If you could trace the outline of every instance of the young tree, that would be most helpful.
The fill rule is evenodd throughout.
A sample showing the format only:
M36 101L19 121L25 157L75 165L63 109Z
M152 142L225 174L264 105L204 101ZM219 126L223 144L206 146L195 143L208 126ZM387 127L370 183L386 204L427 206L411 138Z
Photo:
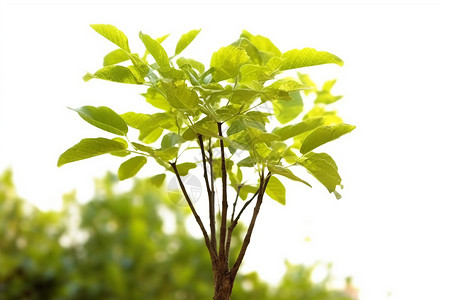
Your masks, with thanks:
M336 187L342 184L336 163L328 154L313 152L316 148L353 130L354 126L343 123L334 111L327 110L325 106L339 100L342 96L333 96L330 91L335 81L327 81L319 90L307 75L300 74L295 78L284 76L283 71L329 63L343 65L343 61L333 54L309 48L291 50L283 53L267 38L244 31L235 42L214 52L208 69L199 61L179 56L201 31L192 30L180 37L173 55L169 56L161 44L167 36L155 39L141 32L139 36L147 51L142 57L131 51L125 34L112 25L90 25L93 29L119 47L104 57L104 67L92 74L83 76L86 81L94 78L149 87L144 98L160 112L152 114L130 112L120 115L107 107L84 106L75 110L86 122L118 136L112 139L100 138L85 138L59 156L58 166L104 154L110 154L121 157L133 156L120 165L117 176L122 180L132 177L152 158L167 171L174 173L187 203L200 227L211 261L214 280L214 300L230 300L233 284L246 252L265 194L282 204L285 204L285 187L277 177L285 177L311 187L309 183L295 175L289 167L302 166L339 199ZM205 225L194 204L182 178L198 165L192 161L192 152L197 152L208 196L209 226ZM233 233L244 212L252 203L254 208L245 237L236 257L229 257ZM317 94L314 107L302 117L302 121L296 122L303 110L301 91L306 94L313 92ZM274 127L269 113L259 111L258 107L266 104L273 107L273 114L282 126L268 132L267 126ZM254 170L256 181L244 180L242 167ZM129 140L128 135L129 126L139 130L139 142ZM216 184L220 179L221 198L217 197ZM234 196L229 197L229 185L235 190ZM238 198L246 202L238 209ZM130 60L130 66L122 65Z

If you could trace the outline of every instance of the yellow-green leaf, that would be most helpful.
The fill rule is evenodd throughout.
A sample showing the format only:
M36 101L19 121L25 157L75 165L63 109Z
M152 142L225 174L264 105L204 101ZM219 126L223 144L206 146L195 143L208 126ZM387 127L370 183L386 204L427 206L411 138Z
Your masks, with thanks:
M179 40L176 46L175 55L177 55L181 53L196 37L200 32L202 30L200 29L196 30L192 30L187 33L183 34Z
M281 66L280 70L286 70L299 68L318 65L325 64L333 63L342 66L343 62L340 58L335 55L325 51L318 51L312 48L305 48L300 50L298 49L294 49L283 53L282 58L285 59Z
M230 45L225 47L220 48L217 52L214 52L212 56L210 66L214 68L213 75L214 80L218 82L227 79L234 78L238 75L240 67L250 60L250 58L245 50L241 48L234 46Z
M59 167L65 164L101 155L123 150L127 150L123 143L116 141L103 138L88 138L82 140L77 144L67 150L62 154L60 156L58 160L57 165Z
M288 178L292 180L301 182L311 187L311 185L305 181L301 179L295 175L288 169L282 166L278 165L269 164L268 167L268 168L271 173L280 175Z
M291 100L277 100L271 101L274 109L274 114L278 121L282 124L288 123L297 117L303 110L303 101L299 91L289 93Z
M189 88L184 81L161 81L164 90L166 94L167 100L170 105L175 108L185 110L193 109L197 108L199 100L197 93Z
M126 61L130 59L129 54L128 56L127 52L122 49L117 49L112 51L106 55L105 56L103 60L103 66L106 66L118 64L118 63Z
M341 178L338 172L338 168L335 162L328 154L324 153L319 153L309 152L303 156L298 160L298 164L299 164L306 168L309 173L311 174L325 186L330 193L335 192L336 186L341 185Z
M98 107L88 106L83 106L72 110L76 111L84 120L93 125L103 130L116 134L121 135L125 135L128 131L128 127L125 121L116 113L111 109L107 107L103 106Z
M129 68L117 65L110 65L112 66L107 66L97 71L93 74L87 73L83 78L86 82L94 78L106 80L115 82L131 84L141 84L144 82L134 76L132 71Z
M113 25L103 24L93 24L89 26L91 26L95 31L103 36L118 46L122 49L128 52L131 52L129 47L128 40L127 36L121 31L114 26Z
M147 162L147 158L143 156L138 156L131 158L126 161L122 163L118 170L118 176L119 180L124 180L129 178L135 176L138 172Z
M303 155L304 154L326 143L334 140L345 134L349 133L356 128L355 126L343 123L336 125L324 125L317 128L307 135L302 144L300 151Z
M265 191L269 197L283 205L285 205L286 201L286 190L284 186L279 179L274 176L271 176L268 183Z
M169 68L170 66L170 61L166 52L159 42L153 39L148 35L144 34L140 31L139 36L140 38L149 52L153 57L160 68Z

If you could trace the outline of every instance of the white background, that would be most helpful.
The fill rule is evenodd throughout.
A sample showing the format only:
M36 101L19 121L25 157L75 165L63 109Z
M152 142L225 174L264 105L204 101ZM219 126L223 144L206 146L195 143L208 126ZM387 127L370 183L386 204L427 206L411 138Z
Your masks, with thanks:
M129 36L131 48L140 52L144 51L137 37L140 30L154 37L172 32L172 41L165 42L164 46L174 45L179 35L191 29L202 28L202 32L184 54L208 63L211 52L234 41L243 29L270 37L283 52L293 48L312 47L334 53L345 61L344 67L322 66L303 70L319 81L338 78L334 92L346 96L336 104L345 121L357 125L357 129L337 142L323 147L338 163L345 188L338 202L317 183L312 190L285 180L288 190L288 204L284 207L268 199L264 204L248 254L244 271L258 269L263 278L275 282L283 272L285 257L294 262L332 261L338 277L353 276L363 299L450 299L448 288L450 264L449 146L449 52L449 5L436 1L332 1L306 2L271 1L191 2L144 3L139 1L5 1L0 7L0 170L12 166L20 195L45 209L59 207L61 194L77 187L80 201L88 199L92 190L92 176L101 177L107 169L115 171L120 163L118 159L107 157L56 168L57 156L84 137L104 136L102 132L85 123L65 107L108 105L119 113L149 109L141 97L144 87L114 84L93 80L85 84L81 78L87 71L92 72L101 67L103 55L116 47L90 29L89 24L106 23L115 25ZM152 169L142 171L143 176L152 174Z

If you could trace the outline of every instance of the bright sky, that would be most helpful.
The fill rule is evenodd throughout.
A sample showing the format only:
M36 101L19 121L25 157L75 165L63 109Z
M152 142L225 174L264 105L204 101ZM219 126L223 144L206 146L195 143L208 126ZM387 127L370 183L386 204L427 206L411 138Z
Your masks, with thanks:
M209 4L205 1L143 4L138 1L1 1L0 12L0 170L12 166L20 195L45 209L59 206L61 194L77 187L81 200L88 198L93 188L92 178L102 176L107 168L115 171L121 162L108 157L55 168L58 155L82 138L102 136L102 132L85 123L66 107L108 105L120 113L148 108L139 94L144 91L144 87L113 84L93 80L85 84L80 78L88 71L92 72L101 67L103 55L114 49L113 45L90 29L89 24L106 23L115 25L129 36L132 49L143 50L137 37L140 30L154 37L169 33L175 36L164 45L174 45L178 36L191 29L202 28L202 32L184 55L208 62L210 53L236 39L242 29L269 37L284 51L294 48L311 47L332 52L346 61L344 67L323 66L305 70L314 79L323 80L339 78L334 91L345 96L337 106L345 121L358 126L356 130L335 143L323 147L338 163L345 188L339 202L317 183L312 190L288 181L288 204L284 207L273 201L265 201L247 257L245 270L258 269L263 278L274 281L283 273L285 257L294 262L332 261L337 276L353 276L361 292L361 300L400 299L450 299L448 284L450 268L449 168L448 115L450 98L446 90L449 81L448 4L435 1L319 1L296 4L286 1L232 1L225 4ZM150 167L142 175L152 174Z

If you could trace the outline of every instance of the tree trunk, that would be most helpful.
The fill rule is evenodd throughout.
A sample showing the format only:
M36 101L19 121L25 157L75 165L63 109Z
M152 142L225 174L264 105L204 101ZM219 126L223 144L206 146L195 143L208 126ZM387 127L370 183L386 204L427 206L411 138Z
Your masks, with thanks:
M231 295L233 287L234 279L227 268L221 270L217 270L215 273L215 288L213 300L230 300Z

